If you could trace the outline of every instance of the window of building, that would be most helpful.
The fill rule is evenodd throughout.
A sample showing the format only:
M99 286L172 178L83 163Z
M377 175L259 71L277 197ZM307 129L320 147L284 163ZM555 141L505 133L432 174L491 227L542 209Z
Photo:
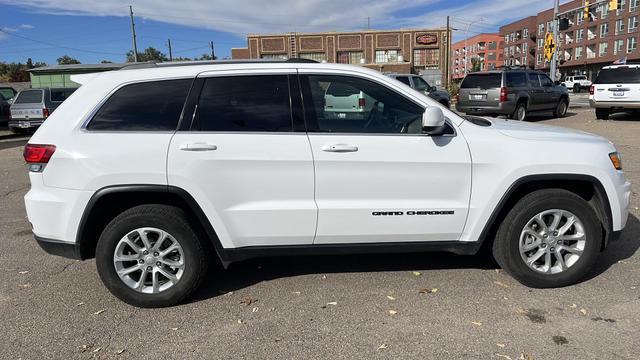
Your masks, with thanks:
M620 39L621 40L615 40L614 43L614 54L622 53L624 48L624 40Z
M625 23L624 19L620 19L616 21L616 25L615 34L617 35L623 33L625 28Z
M543 35L545 30L545 25L543 24L538 24L538 35Z
M543 58L544 54L542 53L537 53L537 64L539 65L543 63Z
M581 29L577 31L576 40L576 42L581 42L584 38L584 29Z
M629 11L631 12L636 10L640 5L640 0L630 0Z
M522 44L523 53L524 52L526 53L528 50L528 43L526 42Z
M595 38L596 37L597 27L595 26L591 27L590 26L587 30L587 36L588 40L591 40Z
M583 47L580 46L575 48L575 59L581 59L582 57L583 51Z
M359 52L355 52L351 51L353 52L338 52L337 57L338 55L338 63L345 64L360 64L364 56L363 52L357 51Z
M599 56L601 57L607 54L608 48L608 43L606 42L599 44Z
M192 79L180 79L139 83L127 85L116 91L102 106L87 126L88 130L123 131L172 131L176 129L187 95L192 83Z
M302 78L303 91L311 93L304 96L309 131L314 132L343 133L385 133L398 134L403 133L418 134L422 133L421 121L424 108L394 91L377 83L356 77L324 75L310 75Z
M603 19L607 18L608 14L608 4L602 4L601 6L600 4L596 10L596 12L600 12L600 18Z
M609 32L609 24L607 23L605 23L600 25L600 37L603 38L607 36Z
M529 29L525 27L523 30L523 38L527 38L529 35Z
M636 31L638 27L638 16L634 16L629 18L628 28L628 32L630 33Z
M584 20L583 13L579 11L576 15L576 24L579 25L583 24Z
M440 65L440 49L414 49L413 56L413 61L415 66L423 66L427 68L434 69L438 69Z
M285 60L287 59L287 55L285 54L262 54L261 57L262 59L271 60L280 60L284 59Z
M544 40L546 39L542 38L538 38L537 41L537 45L538 49L539 49L543 48L544 44Z
M375 53L375 62L378 63L388 63L397 62L398 60L399 50L377 50Z
M629 53L633 52L637 50L637 39L636 37L632 37L627 40L627 53Z
M201 93L193 123L192 130L209 131L292 132L292 124L288 80L287 75L265 75L259 76L213 77L206 79Z
M303 59L313 60L319 62L326 61L327 59L326 54L322 52L315 52L311 53L299 53L299 57Z

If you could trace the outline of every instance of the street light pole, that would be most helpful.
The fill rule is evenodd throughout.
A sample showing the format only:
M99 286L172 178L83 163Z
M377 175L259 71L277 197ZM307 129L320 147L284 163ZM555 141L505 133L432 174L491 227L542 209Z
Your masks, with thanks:
M467 72L467 56L468 52L467 45L468 34L471 26L472 25L479 22L482 22L483 20L481 17L479 20L473 21L468 24L467 27L465 34L464 51L464 73L466 76Z
M552 56L550 67L550 74L551 80L555 82L555 81L559 80L556 75L557 71L558 55L558 49L557 44L559 44L558 39L559 34L558 33L559 22L558 18L559 8L559 0L555 0L553 20L553 40L556 45L555 51Z

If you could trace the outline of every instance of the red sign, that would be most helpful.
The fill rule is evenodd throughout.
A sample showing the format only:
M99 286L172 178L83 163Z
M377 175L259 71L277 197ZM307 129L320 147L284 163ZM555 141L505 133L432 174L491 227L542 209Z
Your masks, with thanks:
M437 34L421 34L423 35L418 35L416 38L416 43L419 45L434 45L438 43L438 38Z

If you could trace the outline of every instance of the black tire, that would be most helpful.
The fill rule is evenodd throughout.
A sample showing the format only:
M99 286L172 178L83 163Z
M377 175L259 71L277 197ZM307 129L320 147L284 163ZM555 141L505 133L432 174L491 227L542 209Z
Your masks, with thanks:
M551 288L567 286L574 284L586 276L599 255L603 239L600 222L593 208L584 199L572 192L560 189L546 189L533 192L523 197L508 213L502 222L498 230L492 247L492 251L495 259L501 267L523 285L535 288ZM583 222L586 241L582 255L575 263L562 272L551 274L542 273L530 268L521 257L519 247L520 235L529 220L541 212L552 209L558 209L569 211L577 216Z
M559 118L565 117L569 106L569 102L566 98L562 98L557 105L553 113L554 117Z
M595 109L596 117L599 120L607 120L609 119L610 113L609 109L603 108L597 108Z
M523 101L517 104L516 108L510 117L511 119L516 120L522 121L526 120L527 114L527 108L526 103Z
M581 89L580 85L578 84L574 84L573 91L575 93L580 93Z
M180 303L193 294L203 281L208 265L206 252L200 239L188 221L184 211L175 207L157 204L136 206L123 212L116 217L106 226L99 239L96 250L96 264L99 275L104 284L114 296L131 305L146 308L166 307ZM118 243L125 235L134 230L142 227L153 227L165 231L173 236L182 248L184 255L184 271L179 281L170 288L155 294L144 294L129 287L119 278L114 265L114 252Z
M442 104L445 108L449 109L450 108L450 104L445 100L441 101L440 104Z

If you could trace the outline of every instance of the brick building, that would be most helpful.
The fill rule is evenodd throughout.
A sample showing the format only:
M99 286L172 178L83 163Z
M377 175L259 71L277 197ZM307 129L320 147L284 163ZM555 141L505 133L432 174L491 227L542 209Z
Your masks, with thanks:
M559 68L562 74L585 74L592 79L602 67L622 58L630 60L640 60L640 52L637 47L640 40L640 0L619 0L619 10L608 10L608 3L600 4L595 7L595 19L591 21L584 19L582 11L571 13L567 16L570 26L568 30L560 32L558 56L561 61ZM543 57L544 33L552 30L553 8L537 14L537 29L538 39L536 47L537 52L535 68L540 69L547 69L551 66ZM582 6L583 0L574 0L562 5L560 9L561 13Z
M446 78L447 66L447 45L449 37L446 29L442 28L434 29L386 30L371 30L356 32L296 33L292 33L269 35L248 35L246 48L232 48L232 59L250 59L301 58L338 63L357 64L384 72L408 73L435 72L442 74L442 78Z
M486 71L493 70L504 65L504 55L502 49L504 45L503 38L498 34L483 33L469 38L465 41L460 41L452 45L452 52L451 75L453 80L459 80L465 77L465 59L467 72L471 72L473 67L472 64L472 59L478 59L480 66L480 71Z
M535 68L536 50L536 41L539 37L536 32L537 20L537 16L531 16L500 27L499 33L504 42L503 49L503 62L504 66L518 66L530 68Z

